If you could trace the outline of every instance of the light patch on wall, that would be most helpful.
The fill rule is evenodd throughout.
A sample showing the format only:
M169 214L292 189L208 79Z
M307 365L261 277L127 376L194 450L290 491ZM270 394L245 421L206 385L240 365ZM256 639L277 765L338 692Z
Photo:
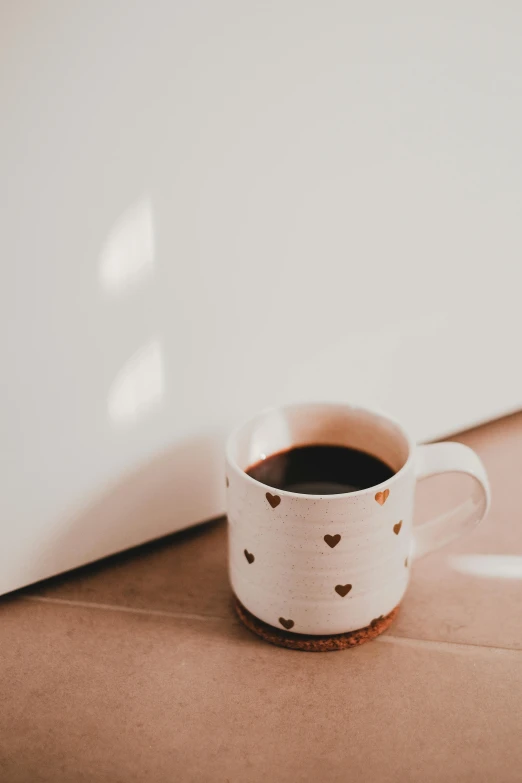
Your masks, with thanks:
M451 567L455 570L461 573L488 578L513 579L522 579L522 555L469 555L451 556L448 560Z
M109 418L116 426L127 426L135 423L153 408L159 404L164 394L164 365L162 349L159 340L154 340L133 355L118 373L109 391L107 405Z
M111 230L101 251L99 271L100 283L105 292L111 295L118 295L128 288L140 282L152 274L155 260L155 235L152 203L149 197L145 196L130 207L121 215Z

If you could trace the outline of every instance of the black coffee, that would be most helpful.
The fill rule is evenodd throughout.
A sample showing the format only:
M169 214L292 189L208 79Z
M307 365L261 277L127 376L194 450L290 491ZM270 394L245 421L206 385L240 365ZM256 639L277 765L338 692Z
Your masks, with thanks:
M372 487L392 477L394 473L389 466L377 458L365 452L342 446L311 445L294 448L271 456L248 468L247 474L262 483L272 488L307 494L334 494L351 492Z

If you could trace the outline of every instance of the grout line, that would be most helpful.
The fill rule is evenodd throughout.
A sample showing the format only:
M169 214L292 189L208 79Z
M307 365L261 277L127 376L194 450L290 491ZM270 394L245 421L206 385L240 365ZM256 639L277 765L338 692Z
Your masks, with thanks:
M491 645L482 645L474 643L462 642L452 642L440 640L426 639L418 639L410 637L404 637L396 636L386 633L377 637L374 641L414 647L424 647L437 648L445 651L462 652L466 653L478 650L484 650L501 653L513 653L516 655L522 655L522 650L513 648Z
M224 621L229 618L210 615L205 615L193 614L182 612L173 612L166 610L144 609L136 607L131 607L93 602L55 598L40 596L23 596L21 600L82 608L86 608L117 612L129 613L150 616L166 617L174 619L184 619L206 621Z
M146 616L163 617L174 619L223 622L229 621L230 617L194 614L183 612L173 612L165 610L146 609L142 608L93 602L32 595L21 596L22 600L49 604L134 614ZM486 650L492 652L522 654L522 650L507 647L460 642L452 642L429 639L418 639L410 637L395 636L388 632L375 638L376 642L403 645L403 646L436 648L447 651L467 653L479 650Z

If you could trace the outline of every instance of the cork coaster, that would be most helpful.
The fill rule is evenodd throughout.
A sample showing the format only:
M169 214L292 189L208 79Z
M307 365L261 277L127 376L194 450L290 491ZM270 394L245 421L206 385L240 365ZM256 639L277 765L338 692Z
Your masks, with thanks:
M242 623L250 630L266 641L272 644L292 649L313 652L322 652L347 649L369 641L379 635L389 627L397 615L399 606L395 607L389 614L375 619L365 628L350 632L332 635L310 635L288 632L274 627L260 620L253 615L242 605L235 595L234 597L235 609Z

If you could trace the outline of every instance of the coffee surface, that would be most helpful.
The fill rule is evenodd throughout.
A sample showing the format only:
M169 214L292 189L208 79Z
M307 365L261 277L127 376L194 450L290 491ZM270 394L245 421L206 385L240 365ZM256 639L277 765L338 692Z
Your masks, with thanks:
M298 493L323 495L347 493L372 487L392 477L395 473L388 465L371 454L355 449L342 446L318 445L306 445L271 455L248 468L245 473L269 487Z

